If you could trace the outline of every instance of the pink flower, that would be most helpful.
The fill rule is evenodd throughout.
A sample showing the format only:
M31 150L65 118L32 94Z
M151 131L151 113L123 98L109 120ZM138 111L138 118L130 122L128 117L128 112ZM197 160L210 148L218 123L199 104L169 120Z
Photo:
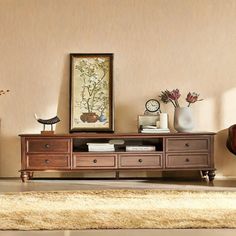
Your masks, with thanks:
M170 91L168 95L170 99L175 100L175 101L179 99L181 95L179 91L179 89L175 89L171 91L171 93Z
M171 102L174 106L175 107L179 107L178 99L180 98L181 94L179 93L179 89L175 89L171 91L167 90L166 89L163 93L162 91L162 95L160 96L162 101L165 103Z
M189 104L188 103L188 107L189 107L191 103L194 103L198 101L202 101L204 99L198 99L198 98L200 94L194 93L196 92L190 93L190 91L187 95L186 100Z
M180 107L179 105L179 101L178 101L181 95L179 89L173 89L172 91L166 90L161 92L161 95L159 96L162 102L166 103L171 102L176 109L176 107ZM188 103L188 108L192 102L193 103L194 103L198 101L202 101L204 99L198 99L199 96L200 95L194 92L190 93L190 91L187 95L186 100Z
M160 96L159 96L162 102L166 103L167 104L170 100L168 95L169 93L169 91L165 90L167 91L162 91Z

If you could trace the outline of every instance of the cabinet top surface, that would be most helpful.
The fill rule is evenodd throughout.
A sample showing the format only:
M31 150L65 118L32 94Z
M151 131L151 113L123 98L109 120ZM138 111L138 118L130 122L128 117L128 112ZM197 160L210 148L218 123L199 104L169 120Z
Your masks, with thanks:
M214 135L217 133L211 132L194 132L182 133L178 132L162 133L153 133L155 134L145 133L84 133L80 132L82 133L62 134L45 135L37 134L21 134L18 136L23 137L44 137L53 138L57 137L64 138L77 138L75 137L82 138L111 138L134 137L154 137L152 138L161 137L175 137L188 136L188 137L200 135Z

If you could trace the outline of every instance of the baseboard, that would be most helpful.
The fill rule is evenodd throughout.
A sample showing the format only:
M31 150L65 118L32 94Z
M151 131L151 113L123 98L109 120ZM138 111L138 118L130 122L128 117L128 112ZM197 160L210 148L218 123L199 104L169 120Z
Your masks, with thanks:
M236 180L236 176L224 176L216 175L215 178L217 180Z
M9 179L13 180L20 179L20 177L0 177L0 181L1 179L4 180L9 180Z

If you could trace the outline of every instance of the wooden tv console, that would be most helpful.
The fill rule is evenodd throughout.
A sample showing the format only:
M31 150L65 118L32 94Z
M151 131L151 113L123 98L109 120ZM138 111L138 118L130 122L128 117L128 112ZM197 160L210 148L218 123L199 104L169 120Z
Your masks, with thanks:
M208 176L209 180L213 181L215 175L214 160L214 137L215 133L209 132L202 132L200 133L170 133L152 134L130 133L119 134L101 133L85 133L57 135L24 134L20 135L21 139L21 178L23 182L32 178L35 171L64 171L68 172L77 171L89 171L114 170L118 179L120 170L172 171L199 170L203 176ZM115 151L111 152L88 152L87 143L98 142L103 144L111 140L123 140L124 144L115 145ZM155 146L155 151L126 151L126 145L150 145Z

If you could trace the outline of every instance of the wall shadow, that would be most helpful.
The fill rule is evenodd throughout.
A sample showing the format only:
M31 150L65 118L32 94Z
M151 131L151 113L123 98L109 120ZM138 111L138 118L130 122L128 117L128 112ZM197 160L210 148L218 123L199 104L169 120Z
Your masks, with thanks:
M1 141L0 139L1 147L6 147L3 149L1 149L0 169L1 176L16 177L20 176L20 173L18 176L18 172L21 168L21 149L20 138L17 136L2 136L1 134Z
M218 170L217 175L222 176L234 176L235 174L235 172L232 166L236 165L236 155L233 154L227 149L226 144L227 139L228 135L228 129L224 129L216 133L215 140L214 150L215 156L215 166L217 170Z

